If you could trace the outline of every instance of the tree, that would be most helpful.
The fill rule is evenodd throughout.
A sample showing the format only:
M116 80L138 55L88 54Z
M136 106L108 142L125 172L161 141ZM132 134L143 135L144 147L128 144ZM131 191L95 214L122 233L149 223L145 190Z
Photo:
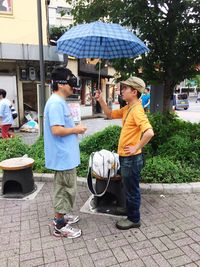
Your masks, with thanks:
M146 55L142 55L141 58L135 60L127 59L114 60L114 67L125 76L132 73L140 74L145 80L152 84L157 83L164 85L164 111L168 111L170 107L170 100L175 85L186 78L189 78L199 73L195 67L200 63L200 25L199 0L100 0L95 0L89 1L81 0L77 0L72 12L76 23L89 22L100 19L106 21L119 23L135 32L148 46L151 52ZM142 74L137 71L142 69Z
M196 75L193 79L195 82L197 87L200 88L200 75Z
M50 43L52 45L56 45L56 41L63 35L68 28L63 26L58 26L60 27L54 26L53 26L49 29Z

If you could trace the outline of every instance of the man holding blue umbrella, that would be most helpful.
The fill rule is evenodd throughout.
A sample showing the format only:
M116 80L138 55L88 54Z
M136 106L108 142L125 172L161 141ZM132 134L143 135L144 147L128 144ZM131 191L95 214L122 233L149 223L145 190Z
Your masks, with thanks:
M122 118L123 127L122 128L118 145L118 152L120 159L121 174L125 188L127 218L119 221L116 223L116 227L122 230L126 230L132 228L137 228L141 226L140 217L140 212L141 196L139 183L141 176L141 172L143 165L143 160L142 149L150 140L154 135L152 127L150 124L139 99L145 88L145 84L143 80L137 77L131 77L122 83L122 99L126 101L129 104L119 110L115 110L111 111L103 99L100 91L97 91L95 97L100 104L107 117L113 119Z

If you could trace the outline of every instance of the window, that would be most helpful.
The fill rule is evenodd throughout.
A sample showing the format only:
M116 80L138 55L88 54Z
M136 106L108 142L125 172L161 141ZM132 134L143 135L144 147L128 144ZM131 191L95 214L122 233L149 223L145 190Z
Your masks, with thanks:
M178 94L178 98L179 100L183 100L188 98L187 94Z
M60 14L62 16L71 16L71 8L61 7L57 7L57 11L56 9L57 14Z

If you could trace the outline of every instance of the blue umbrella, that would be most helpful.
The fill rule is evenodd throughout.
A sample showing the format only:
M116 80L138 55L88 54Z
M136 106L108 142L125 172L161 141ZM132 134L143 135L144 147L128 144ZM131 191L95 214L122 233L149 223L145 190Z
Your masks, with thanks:
M122 25L111 23L105 23L100 21L96 21L88 24L83 24L73 27L62 35L57 42L57 51L78 58L96 58L107 59L129 57L135 57L141 54L149 51L145 44L137 37L132 33L121 26Z

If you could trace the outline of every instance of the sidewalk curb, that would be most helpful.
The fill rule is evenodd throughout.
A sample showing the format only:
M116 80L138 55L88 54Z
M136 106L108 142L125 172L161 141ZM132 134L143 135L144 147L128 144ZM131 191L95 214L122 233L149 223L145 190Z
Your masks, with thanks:
M164 184L146 184L142 183L140 184L141 192L145 194L146 193L151 194L149 193L156 194L177 194L196 193L200 193L200 182L195 182L191 183L184 183ZM54 174L48 173L34 173L33 176L35 181L46 182L52 182L53 180ZM82 186L87 187L87 181L85 177L78 177L77 180L77 184ZM2 181L2 174L0 174L0 181Z

